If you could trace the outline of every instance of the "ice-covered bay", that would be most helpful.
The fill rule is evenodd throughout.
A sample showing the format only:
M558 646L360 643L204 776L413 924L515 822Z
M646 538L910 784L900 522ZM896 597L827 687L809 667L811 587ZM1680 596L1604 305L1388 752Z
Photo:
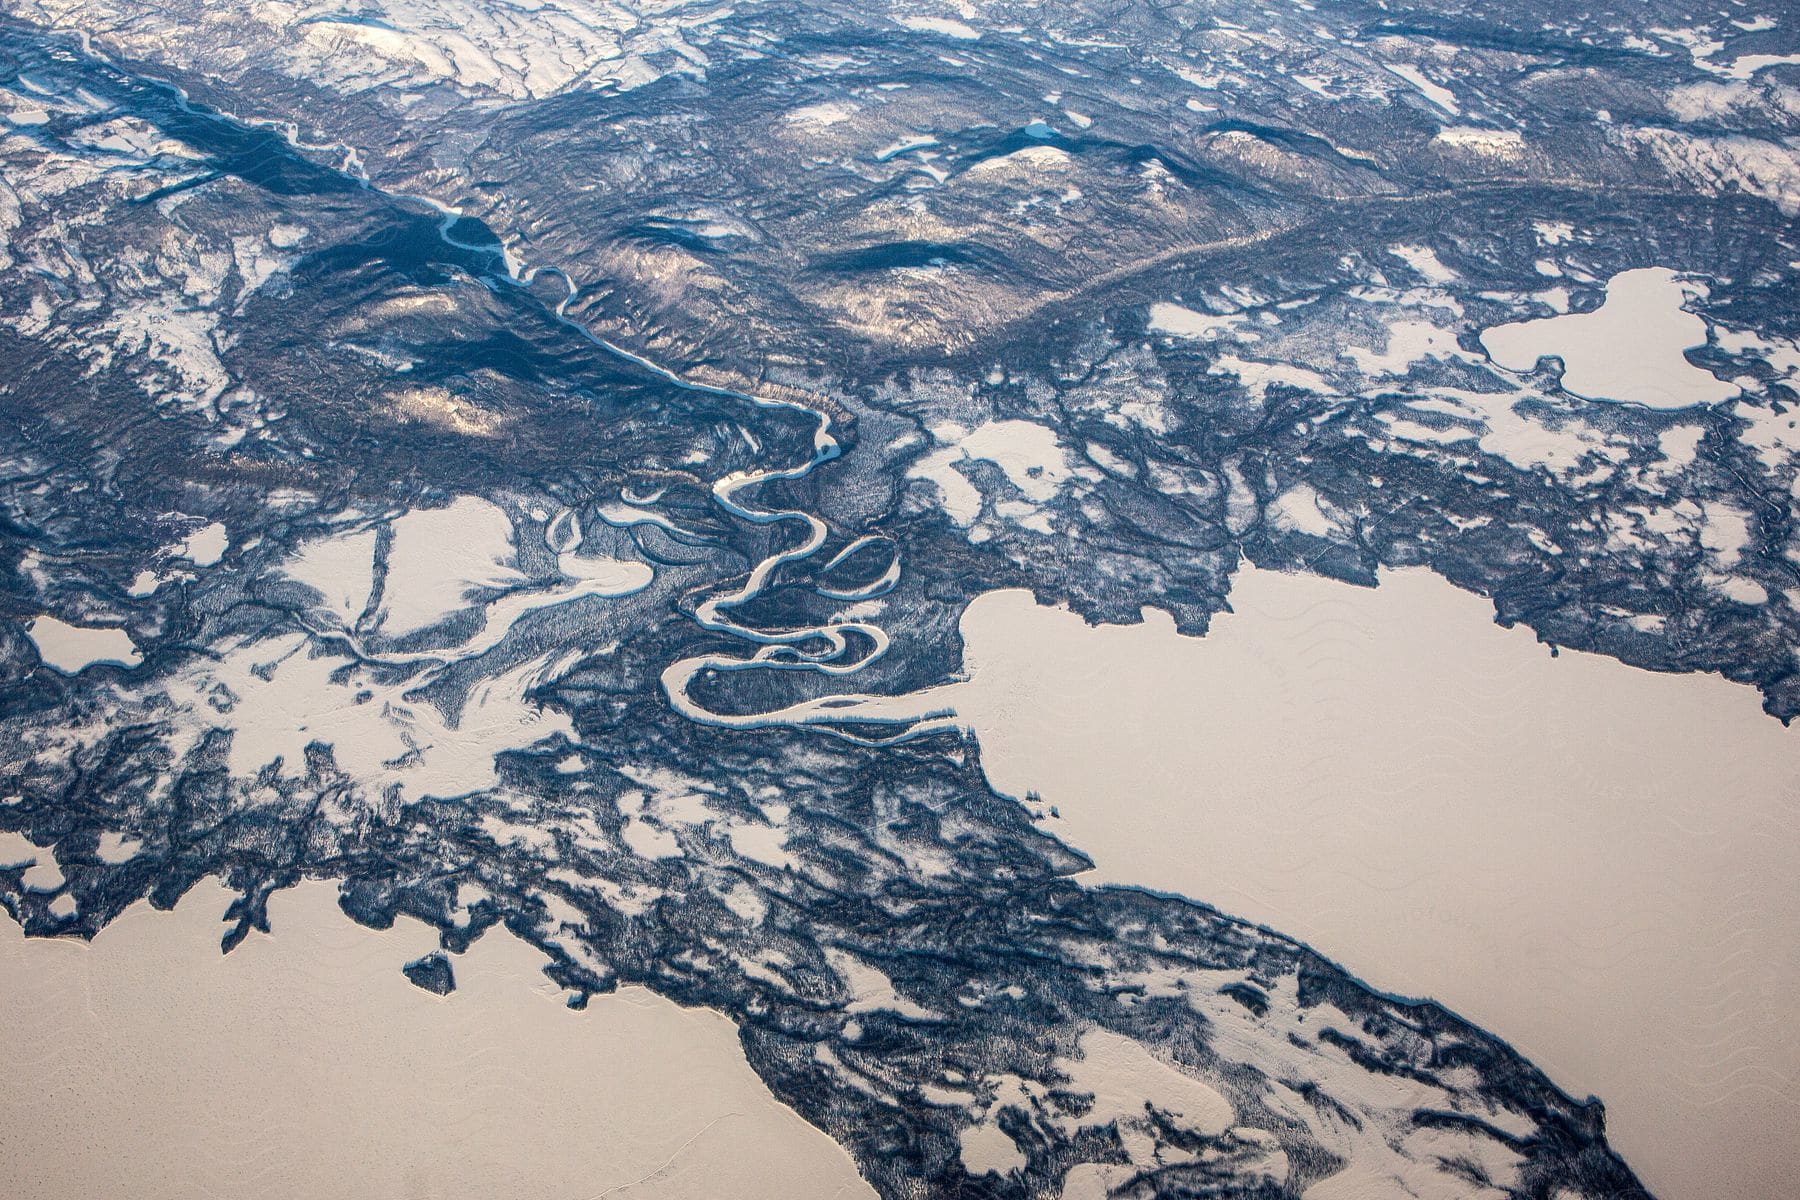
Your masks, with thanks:
M0 1194L12 1196L133 1196L142 1200L209 1195L386 1200L400 1196L641 1197L654 1200L713 1195L753 1200L821 1200L874 1195L841 1148L775 1099L750 1069L727 1018L628 987L572 1013L537 970L544 958L504 931L492 931L455 963L457 991L441 999L412 986L394 965L435 949L436 932L405 917L386 933L358 927L337 909L331 883L306 883L271 902L273 936L255 935L221 959L218 921L234 894L208 879L168 914L139 903L92 942L25 938L13 922L0 922L0 1001L15 1018L0 1025L0 1061L46 1066L30 1074L55 1084L0 1096L9 1145L0 1159Z
M935 689L927 698L976 730L989 779L1004 793L1040 793L1047 826L1097 863L1089 878L1185 894L1301 938L1382 988L1436 999L1508 1040L1573 1095L1597 1094L1607 1103L1609 1139L1660 1197L1759 1200L1800 1174L1800 1044L1792 1037L1788 1000L1800 986L1800 809L1800 736L1757 711L1755 697L1716 677L1656 675L1579 652L1552 658L1528 631L1495 626L1490 604L1422 571L1387 574L1378 590L1253 570L1240 575L1227 613L1204 639L1183 638L1161 613L1136 626L1098 628L1013 590L979 597L962 620L971 682Z

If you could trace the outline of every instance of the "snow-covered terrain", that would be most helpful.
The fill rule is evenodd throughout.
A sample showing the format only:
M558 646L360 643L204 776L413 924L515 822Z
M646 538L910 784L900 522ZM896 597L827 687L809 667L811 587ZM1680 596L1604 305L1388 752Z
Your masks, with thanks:
M0 900L29 935L91 937L143 899L166 909L209 877L231 889L226 948L281 920L279 894L325 880L363 925L420 919L440 948L404 966L425 993L453 990L457 958L500 923L536 949L568 1004L631 987L724 1015L768 1091L844 1147L880 1196L1639 1196L1644 1187L1610 1145L1601 1102L1566 1094L1496 1031L1382 989L1435 990L1240 919L1202 880L1179 896L1083 882L1084 850L1032 797L996 793L958 713L959 623L978 596L1022 588L1089 621L1134 622L1147 605L1193 636L1228 609L1245 565L1370 586L1398 567L1433 573L1539 641L1656 672L1716 674L1779 721L1800 715L1800 393L1800 26L1779 8L1517 2L1161 5L400 0L378 5L2 0L0 13L0 788ZM1703 885L1739 895L1729 859ZM18 1071L19 1128L38 1084Z

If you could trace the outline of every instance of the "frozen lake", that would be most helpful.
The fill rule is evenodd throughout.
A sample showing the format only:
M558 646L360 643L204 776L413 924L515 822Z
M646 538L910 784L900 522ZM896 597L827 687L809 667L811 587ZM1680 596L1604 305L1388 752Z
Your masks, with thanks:
M747 1065L729 1020L629 987L572 1012L538 970L543 956L498 929L453 963L459 988L441 999L411 985L398 966L436 948L435 931L404 917L387 933L358 927L336 908L334 885L312 883L278 894L269 905L275 936L255 934L222 959L218 941L231 892L207 879L168 914L139 904L89 943L24 938L14 922L0 922L0 1002L15 1018L0 1024L0 1058L48 1085L0 1096L8 1138L0 1163L0 1194L23 1197L132 1196L140 1200L205 1195L373 1200L505 1196L671 1200L730 1195L748 1200L829 1200L873 1196L842 1149L774 1098Z
M1792 1035L1790 999L1800 987L1800 754L1800 735L1759 712L1756 694L1715 677L1658 675L1568 650L1554 660L1529 631L1495 626L1489 603L1424 572L1389 573L1378 590L1246 569L1208 637L1182 638L1161 613L1139 626L1095 627L1013 590L978 598L963 619L972 682L949 688L959 719L975 727L990 781L1010 795L1041 794L1047 827L1095 860L1089 880L1138 885L1200 899L1308 942L1382 989L1436 999L1508 1040L1567 1091L1607 1102L1609 1140L1665 1200L1764 1200L1800 1173L1800 1044Z
M1608 282L1605 302L1594 312L1563 315L1496 326L1482 333L1480 342L1497 364L1515 371L1531 371L1541 357L1554 356L1563 360L1563 388L1588 399L1636 403L1658 409L1675 409L1727 400L1739 389L1689 362L1683 352L1707 344L1707 322L1683 307L1699 289L1682 283L1671 269L1653 267L1620 272Z

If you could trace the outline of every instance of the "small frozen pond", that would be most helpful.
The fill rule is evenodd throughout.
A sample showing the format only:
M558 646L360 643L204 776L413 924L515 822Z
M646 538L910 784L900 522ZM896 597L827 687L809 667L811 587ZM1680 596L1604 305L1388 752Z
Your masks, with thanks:
M131 668L140 664L143 658L128 633L124 629L84 627L70 624L48 615L37 617L27 625L26 630L45 664L64 674L74 674L92 665L106 663Z

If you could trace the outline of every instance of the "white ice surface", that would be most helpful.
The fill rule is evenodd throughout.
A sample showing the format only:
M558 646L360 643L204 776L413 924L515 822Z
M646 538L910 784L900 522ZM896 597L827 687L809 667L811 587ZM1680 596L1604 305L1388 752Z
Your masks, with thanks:
M1430 102L1452 116L1460 115L1460 105L1450 90L1432 81L1415 65L1399 63L1386 63L1386 69L1411 84Z
M65 674L74 674L90 666L103 663L133 668L142 662L141 654L128 633L121 628L98 628L73 625L50 615L41 615L27 624L26 631L46 665Z
M1200 312L1174 303L1160 302L1150 306L1147 328L1150 332L1197 339L1214 339L1248 320L1244 313L1218 315Z
M480 589L503 589L521 582L523 577L511 564L515 555L512 524L502 509L487 500L462 495L441 509L414 509L395 520L381 608L383 633L398 637L435 625L468 605L470 592Z
M297 553L282 565L283 574L318 591L325 607L345 625L353 624L367 603L373 579L377 535L372 529L315 538L303 543Z
M177 548L176 553L199 566L209 566L217 563L222 557L229 545L228 531L222 523L212 522L189 535Z
M272 936L255 933L228 957L218 952L228 892L208 879L167 914L136 904L93 941L24 939L11 920L0 924L0 1047L13 1084L0 1098L9 1149L0 1158L0 1194L19 1197L132 1197L136 1200L181 1200L204 1195L290 1200L516 1196L558 1200L611 1196L624 1200L847 1200L874 1195L841 1149L775 1099L749 1068L729 1020L704 1008L686 1009L634 987L594 998L583 1013L569 1010L539 970L544 957L499 928L453 961L458 990L441 999L410 985L397 967L436 948L435 932L405 917L386 933L356 926L338 910L331 885L311 882L272 898Z
M1563 388L1588 399L1636 403L1656 409L1674 409L1726 400L1737 394L1737 388L1689 362L1682 351L1706 344L1707 322L1683 307L1694 288L1684 286L1672 271L1664 268L1642 268L1617 274L1608 282L1605 302L1594 312L1564 315L1491 327L1481 334L1481 343L1496 363L1512 371L1530 371L1541 357L1558 356L1564 361Z
M971 431L953 424L940 425L931 431L938 448L912 464L907 477L928 479L938 487L941 507L958 526L968 527L981 515L982 493L959 468L957 464L984 459L997 464L1008 480L1029 502L1010 514L1023 522L1029 522L1040 504L1053 498L1067 484L1075 469L1052 429L1029 421L1012 419L985 422Z
M961 40L971 40L980 38L980 33L964 22L950 18L921 15L906 15L898 18L898 23L910 29L925 32L935 33Z
M1663 1200L1767 1200L1800 1174L1800 1041L1792 1036L1792 998L1800 988L1800 828L1800 735L1761 713L1754 692L1714 677L1659 675L1566 649L1553 660L1527 630L1496 627L1490 604L1422 571L1390 573L1376 590L1246 569L1234 582L1232 606L1204 639L1182 638L1161 613L1142 625L1098 628L1011 591L977 598L962 621L970 680L915 697L919 707L952 705L980 738L983 765L996 788L1059 808L1046 826L1097 862L1090 880L1130 883L1195 897L1305 940L1381 988L1435 998L1511 1043L1568 1091L1605 1100L1610 1142Z
M292 777L306 773L306 746L316 742L329 748L337 765L375 796L395 785L408 797L463 795L495 784L495 756L574 729L565 714L540 707L525 694L556 673L560 659L554 655L524 662L477 684L457 711L447 713L435 703L409 694L410 682L385 683L333 653L313 650L306 635L294 634L223 648L217 659L195 667L169 681L170 700L188 740L211 728L232 731L228 768L235 777L248 778L279 758L282 774Z

